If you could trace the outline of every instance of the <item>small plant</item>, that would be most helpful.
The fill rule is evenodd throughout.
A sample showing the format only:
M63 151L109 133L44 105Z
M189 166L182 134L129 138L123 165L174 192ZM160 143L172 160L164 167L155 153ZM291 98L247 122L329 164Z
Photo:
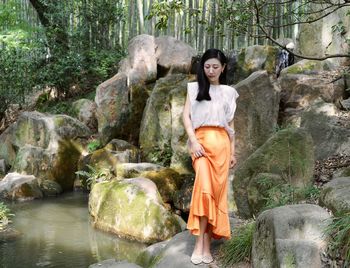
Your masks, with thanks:
M329 239L329 243L328 248L330 255L335 256L339 254L345 260L344 267L348 267L350 264L350 212L344 212L332 217L330 224L326 228L324 233Z
M106 169L99 169L90 165L87 165L87 166L89 170L87 171L82 170L75 172L76 176L77 174L83 185L86 185L87 190L91 190L93 186L97 183L111 180L112 176L110 170Z
M233 231L232 238L223 244L221 248L221 262L224 267L232 267L236 263L244 261L250 261L252 248L253 238L256 223L254 221L246 224L242 226L238 227Z
M102 144L100 140L92 140L92 141L88 143L87 147L89 152L90 153L94 151L96 151L96 150L101 148Z
M155 147L153 152L150 153L150 159L151 161L159 164L165 166L170 166L172 154L172 148L171 148L170 144L166 144L165 143L164 148Z
M14 214L10 213L10 209L2 202L0 202L0 230L2 230L11 222L10 218L14 216Z

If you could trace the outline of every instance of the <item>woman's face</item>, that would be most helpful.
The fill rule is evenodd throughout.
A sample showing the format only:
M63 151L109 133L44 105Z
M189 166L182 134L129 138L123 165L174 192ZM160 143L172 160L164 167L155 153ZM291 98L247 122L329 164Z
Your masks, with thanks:
M215 58L212 58L205 61L204 66L204 71L210 83L215 85L219 84L219 78L221 74L225 67L226 66L223 66L219 60Z

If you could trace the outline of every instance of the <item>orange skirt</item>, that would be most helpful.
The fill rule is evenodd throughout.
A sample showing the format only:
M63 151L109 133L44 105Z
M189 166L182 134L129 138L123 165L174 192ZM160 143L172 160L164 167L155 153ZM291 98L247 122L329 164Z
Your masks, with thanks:
M192 154L192 164L195 171L195 179L191 202L190 210L187 227L193 235L200 235L199 225L201 216L208 217L208 228L206 232L211 229L213 238L217 239L224 238L229 239L231 236L228 214L227 196L228 178L230 155L230 142L228 134L224 128L207 126L201 127L195 130L195 134L198 141L203 147L208 157L195 158Z

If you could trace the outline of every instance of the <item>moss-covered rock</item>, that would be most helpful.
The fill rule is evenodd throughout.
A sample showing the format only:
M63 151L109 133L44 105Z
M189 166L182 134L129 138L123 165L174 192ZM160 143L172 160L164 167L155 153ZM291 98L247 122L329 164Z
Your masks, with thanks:
M3 158L11 167L11 171L24 172L35 175L39 181L48 179L58 182L64 190L71 190L73 185L78 160L83 149L80 143L79 139L90 135L90 130L78 120L65 115L50 115L37 112L23 112L17 122L9 127L5 132L0 135L0 158Z
M242 217L250 218L253 214L248 198L247 187L253 177L260 173L271 173L280 175L286 179L292 185L301 187L309 185L313 179L314 157L313 142L310 134L301 128L290 128L279 131L269 139L244 162L237 168L233 182L234 197L239 213Z
M73 115L79 120L82 122L94 132L96 132L97 128L96 109L97 107L95 102L91 100L87 99L80 99L72 103L72 105Z
M44 195L45 196L56 196L62 193L62 187L57 182L50 180L44 180L39 184L40 188Z
M323 186L320 197L320 204L321 204L329 209L334 213L344 213L350 212L350 176L346 177L335 178Z
M234 81L238 82L246 78L251 74L256 71L261 70L266 70L270 74L275 73L276 59L279 51L278 47L268 46L255 45L241 49L237 57L237 70L235 74Z
M143 163L128 163L118 164L117 167L117 179L138 177L141 173L148 171L158 171L164 168L163 166L151 163L141 162Z
M90 192L89 203L89 209L90 213L93 218L93 222L96 227L102 230L114 233L122 237L148 243L152 243L165 240L171 237L181 230L180 224L174 216L164 206L155 184L150 180L143 178L135 178L116 181L97 183Z
M186 144L187 136L182 123L182 113L185 101L187 89L187 83L193 80L195 77L181 74L176 74L157 80L156 84L146 105L141 124L140 131L140 138L139 142L142 153L142 161L151 162L173 167L183 174L192 170L191 164L191 160L187 152Z

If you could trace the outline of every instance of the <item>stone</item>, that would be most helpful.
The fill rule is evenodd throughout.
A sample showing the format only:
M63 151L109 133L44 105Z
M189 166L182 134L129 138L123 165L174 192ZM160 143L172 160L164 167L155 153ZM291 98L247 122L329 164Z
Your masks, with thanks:
M340 101L340 103L341 105L344 110L350 111L350 98L347 99L343 100Z
M50 180L43 180L39 185L41 190L46 197L56 196L62 193L63 192L62 188L57 182Z
M165 207L156 186L151 180L144 178L132 178L119 181L102 182L94 185L90 193L89 200L89 211L92 217L93 225L97 228L105 231L114 233L121 237L146 243L153 243L166 240L181 231L181 227L176 217L169 211Z
M127 77L127 86L136 85L140 83L147 83L155 81L157 77L157 61L155 48L156 46L154 37L150 35L143 34L135 37L131 39L128 45L128 56L126 59L122 60L120 64L119 73L124 73Z
M316 99L312 105L301 114L301 127L305 128L311 135L314 143L315 158L318 160L325 159L332 155L341 154L350 155L350 128L348 125L348 121L347 117L342 117L340 112L334 104L326 103L320 99Z
M98 130L102 143L105 144L115 138L123 139L134 144L138 144L139 134L139 127L143 112L148 96L148 94L145 86L141 83L128 86L127 80L128 76L124 73L119 73L101 84L97 87L96 92L95 100L97 107L96 112L96 116L98 123Z
M182 186L175 194L174 192L174 200L173 200L175 208L176 208L182 211L182 212L189 213L193 187L194 183L194 175L190 175L186 177Z
M310 185L313 180L314 157L313 142L311 136L305 129L299 128L289 128L278 131L242 163L237 168L235 172L235 177L233 183L234 198L236 203L239 215L245 218L251 218L254 214L249 203L248 196L247 187L252 179L259 173L273 173L287 178L288 182L297 187L304 187Z
M244 48L242 48L237 57L237 67L234 78L235 83L241 81L249 76L254 72L263 70L267 71L267 73L271 74L275 72L276 59L279 52L279 48L271 46L253 45L255 46L251 46Z
M145 108L141 123L139 144L142 154L142 161L156 163L171 167L181 173L188 173L192 171L191 159L188 153L186 142L187 142L187 135L182 123L182 113L187 92L187 83L193 80L194 76L189 76L182 74L174 74L157 80L153 90Z
M335 214L341 213L346 212L344 213L350 212L350 176L346 177L341 177L332 179L331 181L325 184L322 188L319 200L321 205L325 206L329 209Z
M0 159L0 175L5 175L7 172L7 167L4 159Z
M238 162L242 162L268 139L274 132L277 126L278 113L279 107L279 89L271 79L266 71L256 71L247 78L236 85L235 87L240 96L237 100L237 109L234 120L236 133L235 139L236 143L236 151Z
M142 251L137 258L136 263L140 265L142 267L151 267L158 261L159 257L164 249L167 245L169 241L163 241L151 245Z
M9 200L26 201L41 198L43 197L43 193L41 191L37 180L35 176L31 175L25 175L17 173L8 173L0 182L0 196Z
M347 8L344 9L338 9L322 19L310 24L306 23L301 25L297 38L297 45L296 52L305 55L309 56L322 57L326 55L337 54L348 54L349 50L349 46L346 40L350 37L350 33L346 31L339 32L337 29L335 32L333 26L338 24L341 20L345 29L349 29L350 23L347 19ZM331 58L330 60L333 64L338 65L348 64L348 58ZM319 10L322 9L321 4L314 3L312 7Z
M284 206L264 211L259 216L256 221L256 229L253 237L252 256L252 266L258 268L283 267L304 267L317 268L321 267L321 262L320 253L325 250L326 244L324 233L324 229L327 225L327 220L331 218L326 210L316 205L306 204L292 205Z
M114 259L109 259L90 265L89 268L141 268L141 266L139 266L133 263L130 263L126 261L117 261Z
M281 71L281 76L286 75L290 75L294 74L294 75L298 74L309 75L316 74L322 71L331 71L335 69L337 67L328 59L321 61L303 59L299 61L294 64L289 66ZM305 78L305 76L302 77Z
M97 107L95 102L88 99L80 99L74 102L73 102L72 106L75 117L87 126L92 132L96 132L97 130L97 126L96 111Z
M130 178L139 176L142 173L148 171L156 171L160 170L165 167L155 164L152 163L142 162L140 163L126 163L118 164L117 167L117 176L119 179L124 178Z
M73 185L77 168L77 163L83 149L80 140L90 135L90 130L78 120L66 115L52 115L35 112L23 112L16 122L0 135L0 158L5 159L5 161L11 168L11 172L31 174L38 178L39 181L48 179L53 180L60 184L64 190L71 190Z
M156 56L158 68L157 76L160 77L176 73L180 73L189 74L191 67L191 63L192 57L197 55L197 51L187 44L171 36L161 36L156 38L155 39L155 46Z

